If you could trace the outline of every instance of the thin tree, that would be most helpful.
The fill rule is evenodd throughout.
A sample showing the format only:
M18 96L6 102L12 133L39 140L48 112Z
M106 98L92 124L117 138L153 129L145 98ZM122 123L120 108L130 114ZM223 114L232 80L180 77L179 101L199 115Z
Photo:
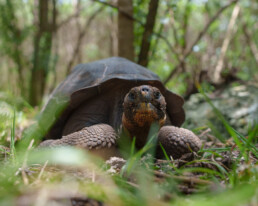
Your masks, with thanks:
M133 1L131 0L118 0L118 5L117 3L118 9L118 56L124 57L130 60L134 61L134 46L133 44L134 40L133 25L133 21L131 17L133 16Z
M53 35L56 29L56 16L57 12L56 5L56 0L39 0L38 5L38 9L35 13L35 19L37 19L36 23L37 27L37 31L34 38L34 44L33 65L30 83L30 88L29 101L32 106L38 105L42 99L44 93L51 57L51 52Z
M158 8L159 2L159 0L151 0L149 4L148 14L146 18L146 23L144 28L144 32L142 38L141 46L139 55L138 60L138 64L142 65L143 66L147 66L148 64L148 56L150 48L152 35L153 35L153 31Z

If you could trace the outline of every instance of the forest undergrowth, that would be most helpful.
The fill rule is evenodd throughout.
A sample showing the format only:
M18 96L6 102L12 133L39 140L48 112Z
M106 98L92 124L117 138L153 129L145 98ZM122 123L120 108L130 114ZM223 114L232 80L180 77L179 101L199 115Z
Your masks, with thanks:
M129 151L124 158L114 157L106 162L93 156L88 152L80 149L68 147L49 149L38 149L36 135L42 131L29 127L26 132L20 132L26 127L33 122L32 116L38 113L20 100L8 101L13 98L1 94L0 125L1 142L0 147L0 205L72 205L81 204L104 205L230 205L257 205L258 201L257 144L258 125L250 126L248 136L244 136L232 128L223 117L220 112L201 91L228 132L228 136L215 135L211 128L204 126L193 130L201 139L204 144L198 153L187 154L175 160L165 154L166 159L155 159L155 139L158 129L154 127L149 136L149 140L145 147L138 151L134 148L134 142L124 150ZM28 141L21 141L24 137Z

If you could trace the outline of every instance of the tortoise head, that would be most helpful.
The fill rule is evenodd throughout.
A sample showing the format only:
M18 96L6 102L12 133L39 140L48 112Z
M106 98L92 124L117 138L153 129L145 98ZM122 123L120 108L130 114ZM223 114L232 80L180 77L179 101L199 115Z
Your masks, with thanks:
M124 99L123 108L124 109L122 121L125 128L130 132L138 129L149 129L152 123L157 122L161 126L163 125L166 119L166 102L164 97L158 88L147 85L143 85L136 87L132 88L126 95Z

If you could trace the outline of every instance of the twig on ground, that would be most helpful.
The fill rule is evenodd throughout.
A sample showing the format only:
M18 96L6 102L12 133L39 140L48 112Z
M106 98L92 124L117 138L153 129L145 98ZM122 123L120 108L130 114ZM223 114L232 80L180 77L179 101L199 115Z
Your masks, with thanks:
M33 138L30 142L30 143L25 153L24 158L23 164L21 168L21 172L23 181L25 185L28 185L29 183L29 181L25 171L26 167L27 167L28 153L31 149L33 145L34 141L34 140Z
M37 179L39 181L41 178L46 167L48 163L48 159L44 164L40 171L40 172Z
M154 171L154 174L159 177L168 178L172 178L176 180L182 181L188 183L202 184L206 185L210 185L214 184L213 182L206 180L204 180L193 177L179 176L166 174L158 171Z
M212 131L210 130L212 129L208 128L202 132L199 136L199 137L203 137L204 136L208 133Z

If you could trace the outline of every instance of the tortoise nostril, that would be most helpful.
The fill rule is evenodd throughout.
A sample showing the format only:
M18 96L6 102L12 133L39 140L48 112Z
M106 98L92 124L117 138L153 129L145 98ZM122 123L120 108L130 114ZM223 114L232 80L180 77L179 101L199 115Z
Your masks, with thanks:
M143 86L141 89L142 92L149 92L149 88L147 86Z

